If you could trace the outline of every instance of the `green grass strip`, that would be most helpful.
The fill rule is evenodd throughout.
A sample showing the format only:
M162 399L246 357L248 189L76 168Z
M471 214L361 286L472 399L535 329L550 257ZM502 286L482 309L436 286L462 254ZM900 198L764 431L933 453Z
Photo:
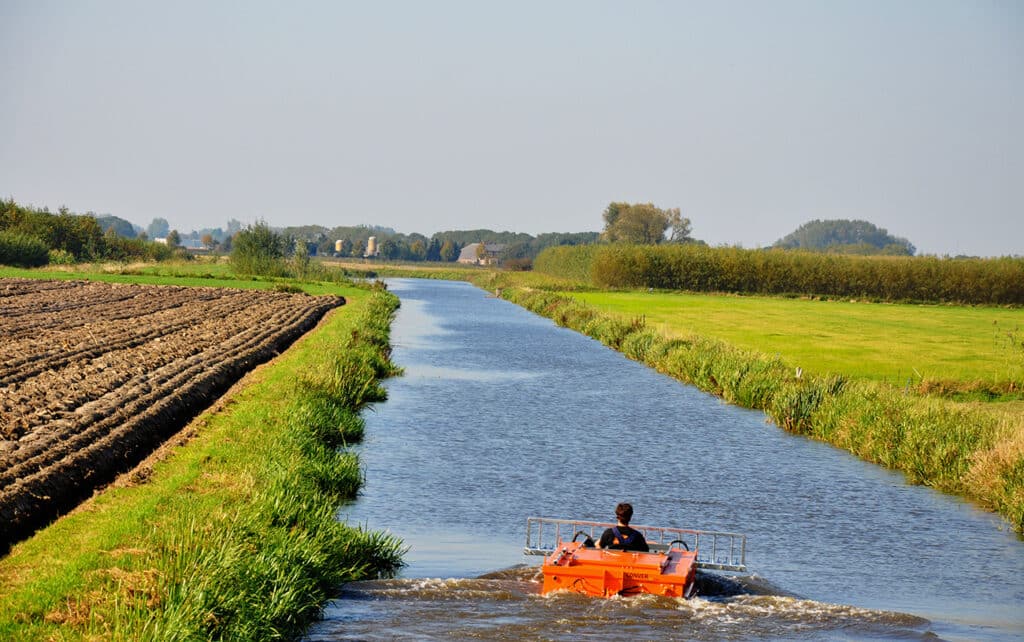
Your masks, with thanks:
M357 458L343 447L362 438L360 408L385 398L377 379L393 372L388 357L388 326L398 299L383 290L344 289L349 304L329 314L319 326L275 361L250 374L248 385L231 394L223 410L205 412L192 425L193 438L163 459L137 469L130 483L113 486L15 548L0 563L0 640L58 639L63 640L290 640L301 634L342 582L390 574L401 564L402 544L392 537L339 523L335 517L339 504L353 498L363 479Z

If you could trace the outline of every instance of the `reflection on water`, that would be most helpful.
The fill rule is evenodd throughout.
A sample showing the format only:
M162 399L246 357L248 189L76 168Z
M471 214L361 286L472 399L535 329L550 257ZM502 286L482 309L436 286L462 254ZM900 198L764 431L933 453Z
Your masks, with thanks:
M999 518L925 488L906 486L901 476L865 463L837 449L785 433L766 422L763 414L735 408L628 360L593 341L462 283L398 280L391 285L403 302L393 329L394 359L408 374L388 381L389 400L367 414L367 438L360 450L367 482L360 499L340 511L341 519L396 533L411 547L402 576L391 582L348 588L310 635L316 639L419 639L524 637L535 639L618 639L625 632L636 639L891 638L937 635L947 639L1024 639L1024 547ZM609 603L571 596L539 598L524 577L494 579L490 573L538 560L521 556L526 518L531 515L607 521L616 502L633 501L637 523L741 532L749 535L747 562L756 582L772 589L728 596L710 594L686 604ZM436 592L418 593L411 586L436 586Z

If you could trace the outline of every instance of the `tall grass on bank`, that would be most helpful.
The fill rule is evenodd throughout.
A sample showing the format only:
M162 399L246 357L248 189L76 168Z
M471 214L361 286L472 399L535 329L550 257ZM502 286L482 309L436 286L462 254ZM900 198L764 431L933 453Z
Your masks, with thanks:
M506 287L502 296L563 326L579 331L630 357L738 405L764 411L779 427L836 445L865 459L903 472L911 483L922 484L970 499L1003 515L1017 532L1024 533L1024 425L1016 425L1011 417L997 418L990 413L964 409L943 400L909 396L885 384L868 381L850 381L838 375L802 376L778 358L736 348L722 341L702 337L668 338L647 327L643 318L625 320L600 313L593 308L557 293Z
M15 548L0 564L0 639L209 640L290 640L301 634L342 582L391 574L400 564L404 546L392 537L344 525L336 520L337 505L354 497L363 479L356 455L343 447L360 440L364 426L358 409L386 397L377 379L394 371L388 359L388 324L398 299L379 289L354 296L271 367L262 370L257 382L235 396L224 411L202 415L197 436L167 459L140 473L137 485L110 489Z
M535 260L533 270L560 277L573 278L603 288L648 288L702 292L725 292L775 295L794 294L893 301L925 301L1024 305L1024 259L1004 257L999 259L835 255L785 250L747 250L740 248L713 248L696 244L644 246L613 244L575 247L565 246L546 249Z

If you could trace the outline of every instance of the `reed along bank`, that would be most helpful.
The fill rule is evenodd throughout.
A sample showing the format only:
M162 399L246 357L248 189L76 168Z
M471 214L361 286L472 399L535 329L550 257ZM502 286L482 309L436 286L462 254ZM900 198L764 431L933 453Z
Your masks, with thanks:
M736 405L764 411L780 428L838 446L866 460L902 472L910 483L923 484L970 500L1005 517L1017 532L1024 534L1024 418L1019 413L991 411L990 404L963 404L939 397L918 394L890 384L840 374L800 373L780 355L772 356L705 336L673 336L648 327L642 317L628 318L601 311L572 297L571 289L665 287L684 289L686 275L700 267L681 260L671 267L665 257L702 256L724 268L731 259L751 265L779 253L710 248L593 246L547 249L536 261L536 269L553 279L547 286L540 275L474 275L471 281L567 328L581 332L634 359ZM861 285L849 292L889 300L862 266L925 275L937 265L950 266L945 281L927 300L973 300L981 302L1024 302L1024 261L1016 259L957 261L929 258L882 257L874 264L864 257L816 257L805 254L779 259L780 265L787 261L793 277L786 285L720 289L709 279L694 291L801 292L799 263L805 261L836 282L849 282L858 273ZM971 272L979 276L974 285L990 283L991 287L957 289L952 285ZM829 276L829 266L848 260L856 268ZM679 276L675 281L649 281L646 275L658 271ZM922 291L901 290L899 299L923 297ZM770 278L753 267L747 276L752 280ZM607 265L616 264L619 276L609 281ZM812 287L807 294L821 296L821 291ZM705 276L716 271L703 264Z
M390 536L344 525L335 519L338 505L354 498L363 480L358 458L345 448L363 437L362 407L386 397L378 379L394 373L389 359L388 330L398 299L382 289L345 289L348 304L336 310L271 364L258 369L216 409L201 414L186 430L191 439L138 467L133 473L11 550L0 562L0 640L52 639L157 640L269 640L298 638L343 582L389 575L401 565L402 544Z

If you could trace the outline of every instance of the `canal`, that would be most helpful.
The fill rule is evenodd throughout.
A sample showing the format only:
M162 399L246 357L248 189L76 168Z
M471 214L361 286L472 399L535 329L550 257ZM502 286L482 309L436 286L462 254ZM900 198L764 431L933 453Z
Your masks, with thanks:
M838 449L788 434L767 422L763 413L737 408L629 360L596 342L464 283L402 279L388 282L402 304L392 329L393 359L406 373L388 382L389 400L366 413L367 437L360 450L367 480L360 499L340 510L340 519L397 534L408 546L407 565L396 579L348 584L308 635L308 640L469 639L617 640L622 639L914 639L995 640L1024 639L1024 545L1001 519L957 499L905 483L901 475L867 464ZM747 575L737 578L730 590L685 601L649 597L597 600L571 595L539 596L537 559L521 555L528 515L612 522L614 505L629 500L635 507L634 523L747 533Z

